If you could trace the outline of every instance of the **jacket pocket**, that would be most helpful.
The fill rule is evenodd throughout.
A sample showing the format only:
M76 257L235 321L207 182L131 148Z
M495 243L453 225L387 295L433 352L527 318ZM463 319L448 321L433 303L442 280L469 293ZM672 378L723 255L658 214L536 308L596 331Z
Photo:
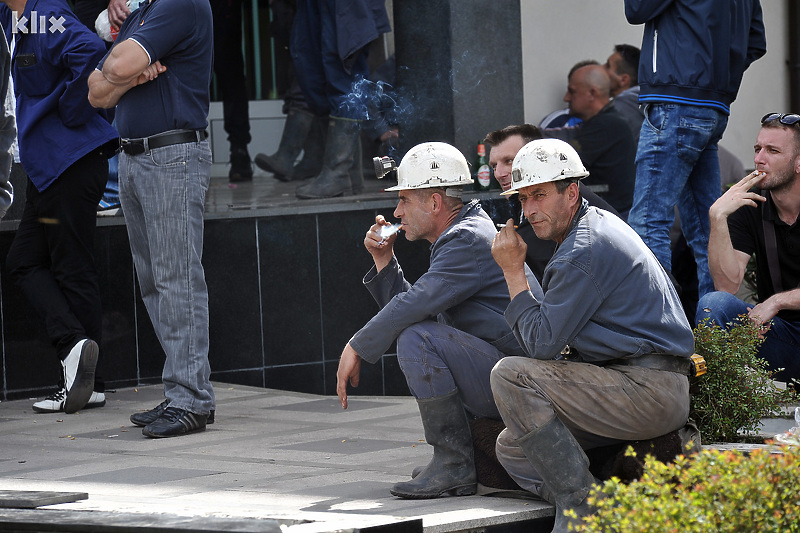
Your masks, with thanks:
M38 61L36 55L32 53L19 55L15 58L17 90L20 94L32 96L40 96L50 94L53 90L51 77L48 74L46 65Z

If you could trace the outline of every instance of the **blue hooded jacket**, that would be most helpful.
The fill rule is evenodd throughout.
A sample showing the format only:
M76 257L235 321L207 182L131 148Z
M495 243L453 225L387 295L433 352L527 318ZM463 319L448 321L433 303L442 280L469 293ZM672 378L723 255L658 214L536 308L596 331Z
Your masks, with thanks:
M640 103L665 102L715 108L727 114L738 92L744 72L751 63L766 54L766 42L762 11L759 0L625 0L625 15L630 24L645 24L639 65Z

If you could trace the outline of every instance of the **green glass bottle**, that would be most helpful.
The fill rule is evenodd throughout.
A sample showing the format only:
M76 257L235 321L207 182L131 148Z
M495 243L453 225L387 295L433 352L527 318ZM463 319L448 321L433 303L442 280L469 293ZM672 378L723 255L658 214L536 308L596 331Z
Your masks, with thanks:
M486 157L485 145L481 142L478 146L478 157L476 167L477 169L475 181L475 190L482 191L486 191L490 188L492 173Z

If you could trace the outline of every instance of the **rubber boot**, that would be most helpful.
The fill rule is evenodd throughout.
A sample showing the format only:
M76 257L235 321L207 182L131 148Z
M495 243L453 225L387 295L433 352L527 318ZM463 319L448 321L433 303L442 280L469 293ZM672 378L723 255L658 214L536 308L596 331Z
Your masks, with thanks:
M417 400L422 420L426 441L435 448L433 458L426 468L410 481L395 484L390 491L393 495L408 499L428 499L446 495L462 496L475 494L477 490L477 477L474 462L472 438L463 405L456 391L445 396Z
M556 507L556 516L553 533L570 532L570 524L574 527L582 523L582 518L593 513L587 498L596 480L589 470L589 460L577 441L567 428L558 418L554 417L544 425L533 430L517 441L528 460L544 481L539 495ZM574 519L569 518L563 513L571 508L578 517Z
M260 153L255 156L254 160L257 166L266 171L273 173L274 177L282 181L291 181L295 160L302 150L308 136L314 117L310 112L292 108L288 113L277 152L271 156Z
M300 162L294 167L292 175L292 180L303 180L319 175L322 169L323 162L328 121L328 117L323 117L315 116L303 148L303 156Z
M351 192L350 173L359 138L359 123L355 120L334 117L330 117L322 171L313 181L297 188L296 196L301 199L331 198L344 195Z

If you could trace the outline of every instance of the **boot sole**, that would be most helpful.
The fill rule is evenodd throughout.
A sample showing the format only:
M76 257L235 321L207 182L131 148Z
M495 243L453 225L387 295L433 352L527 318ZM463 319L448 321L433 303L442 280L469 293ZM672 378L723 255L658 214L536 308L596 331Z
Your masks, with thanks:
M476 494L477 490L477 483L462 485L434 493L427 493L405 492L394 489L390 489L390 493L395 496L405 499L433 499L438 498L444 495L449 496L468 496Z
M88 403L94 389L94 384L95 368L97 363L99 350L98 346L93 340L85 343L82 349L75 379L72 388L67 393L64 406L64 412L68 414L73 414L83 408Z

